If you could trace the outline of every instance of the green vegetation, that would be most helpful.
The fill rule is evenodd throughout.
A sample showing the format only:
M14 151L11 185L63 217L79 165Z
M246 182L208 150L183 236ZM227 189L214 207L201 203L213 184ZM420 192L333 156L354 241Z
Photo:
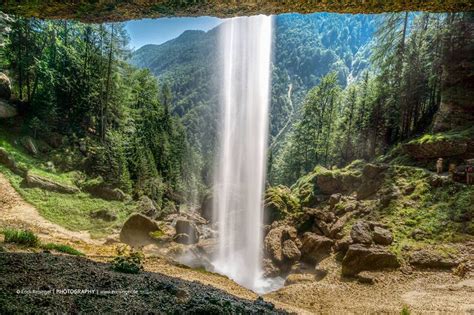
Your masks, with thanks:
M26 230L9 229L5 229L0 233L4 234L4 242L7 243L13 243L29 247L34 247L38 246L40 242L38 238L33 232Z
M410 315L411 313L408 307L408 306L405 305L405 307L404 305L400 313L402 315Z
M143 268L142 262L143 258L143 254L137 251L133 251L127 254L124 249L120 250L119 248L118 255L112 260L112 269L115 271L124 273L135 274L139 273Z
M47 250L51 250L77 256L84 256L84 253L81 252L77 250L70 246L62 244L50 243L46 243L48 244L43 244L42 243L41 248Z
M427 133L420 137L410 141L409 144L419 144L432 143L442 141L447 141L466 140L474 138L474 127L465 129L459 130L458 129L450 130L446 132L432 133Z

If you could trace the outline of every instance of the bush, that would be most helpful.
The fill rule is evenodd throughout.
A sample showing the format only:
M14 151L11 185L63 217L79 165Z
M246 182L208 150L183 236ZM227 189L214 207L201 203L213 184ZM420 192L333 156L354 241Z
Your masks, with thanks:
M144 256L139 252L135 251L125 254L125 249L118 249L118 255L113 259L112 264L112 269L115 271L124 273L135 274L139 273L143 268L142 261Z
M39 240L37 236L32 232L27 230L7 229L6 229L1 232L4 234L5 238L5 243L14 243L26 246L35 247L39 245Z
M85 254L75 249L70 246L61 244L52 243L48 243L40 246L44 249L47 250L53 250L64 253L77 256L85 256Z

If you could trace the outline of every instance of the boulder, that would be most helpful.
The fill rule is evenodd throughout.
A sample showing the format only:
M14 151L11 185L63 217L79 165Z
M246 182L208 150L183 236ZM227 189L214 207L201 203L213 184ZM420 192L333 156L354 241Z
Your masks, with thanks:
M7 75L1 72L0 73L0 98L7 100L9 100L11 96L11 84L10 80Z
M350 235L354 243L369 244L373 243L372 242L372 233L370 225L367 221L359 220L353 225L351 230Z
M398 268L400 265L395 254L392 253L383 247L377 246L367 247L361 244L354 244L349 246L347 252L342 261L342 276L353 276L362 271L379 270L389 268Z
M343 236L342 232L344 227L348 220L352 217L352 213L348 212L338 219L331 227L329 232L329 236L330 238L339 239L343 237Z
M321 174L317 176L317 185L319 189L323 194L330 195L337 193L342 191L342 184L340 178L339 178L335 176L334 177L332 173L329 173L325 174Z
M307 232L303 236L301 251L301 260L311 263L316 264L322 260L330 255L332 246L334 243L334 241L324 236L321 236L314 233Z
M387 170L388 166L384 165L378 165L369 163L365 165L362 171L363 176L367 179L375 179L379 178L382 173L386 170Z
M116 214L107 209L103 209L91 213L91 217L96 219L100 219L107 222L111 222L117 220L117 218Z
M389 245L393 242L393 238L392 234L389 230L376 226L374 228L372 237L374 242L377 244L384 245Z
M409 258L409 263L413 266L421 268L444 269L450 269L455 267L459 265L459 261L455 258L444 256L438 253L436 253L426 250L420 250L411 254Z
M50 132L46 138L44 139L48 145L52 147L52 148L56 148L56 149L62 146L64 141L64 137L60 134L55 132Z
M4 100L0 99L0 118L10 118L14 117L18 115L18 113L17 109Z
M120 241L133 247L141 247L146 245L155 243L155 240L149 234L160 230L158 223L151 219L141 214L136 213L130 216L124 224L121 230L120 235Z
M377 282L377 278L372 273L365 271L363 271L358 274L357 275L356 277L359 283L372 285L376 283Z
M293 194L291 190L287 187L282 185L277 186L268 188L265 193L264 208L264 222L270 224L275 221L283 219L290 214L295 212L299 207L299 203L297 198Z
M175 242L177 242L183 244L194 244L198 242L199 240L199 233L195 223L192 221L185 219L178 219L175 226L176 232Z
M202 239L202 237L196 245L196 249L202 253L204 255L209 258L213 257L213 256L217 249L218 245L218 243L216 239Z
M156 205L155 202L148 197L146 196L141 196L138 201L137 206L137 211L151 218L156 218L158 215L158 210Z
M315 279L316 281L320 281L326 277L329 271L319 266L317 266L314 271L315 275Z
M28 173L27 173L22 183L25 187L32 188L39 188L45 190L61 193L68 194L75 194L81 191L76 187L63 184L55 182L49 179Z
M16 162L12 156L5 150L2 148L0 148L0 164L4 165L14 173L22 177L26 175L27 171L24 167L18 166Z
M344 256L349 247L353 242L351 238L350 237L346 237L337 241L336 242L334 247L334 251L343 254Z
M274 264L272 260L268 258L264 258L262 263L263 275L266 278L272 278L280 275L281 273L280 269Z
M360 200L366 199L372 196L377 193L377 192L381 187L383 183L383 181L379 178L375 179L370 179L364 180L357 190L357 199Z
M332 194L329 199L329 202L328 200L330 207L331 205L331 208L335 206L341 199L342 195L339 193L335 194Z
M288 239L283 242L282 247L282 256L292 262L298 261L301 257L301 253L294 241L290 239Z
M287 240L295 240L297 235L295 228L287 226L280 226L270 230L266 236L264 240L264 247L266 252L271 259L278 264L285 263L286 258L283 254L283 243Z

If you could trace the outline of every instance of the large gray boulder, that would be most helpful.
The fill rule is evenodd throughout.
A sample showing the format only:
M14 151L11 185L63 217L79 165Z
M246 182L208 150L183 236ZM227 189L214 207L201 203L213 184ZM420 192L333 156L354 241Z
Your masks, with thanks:
M176 234L175 239L174 237L175 242L183 244L194 244L198 242L199 240L199 233L198 229L196 225L193 221L189 220L182 218L184 219L178 219L175 226Z
M342 275L347 276L353 276L362 271L378 270L392 268L398 268L400 265L396 256L396 255L389 251L385 248L380 246L375 246L367 247L361 244L350 245L342 261Z
M158 223L151 219L141 214L132 214L127 220L124 224L120 233L120 241L133 247L142 247L146 245L152 244L156 242L149 234L160 230Z
M7 100L9 100L11 96L11 84L10 80L7 75L1 72L0 73L0 98Z

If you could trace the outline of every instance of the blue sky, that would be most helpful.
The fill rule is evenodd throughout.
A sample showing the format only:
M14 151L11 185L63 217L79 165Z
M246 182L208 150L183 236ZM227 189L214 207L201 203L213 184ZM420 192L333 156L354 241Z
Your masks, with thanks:
M131 48L137 49L146 44L160 44L177 37L186 30L202 30L207 31L213 28L222 22L223 20L213 17L185 17L181 18L171 18L149 19L135 20L126 22L126 29L130 36L130 44Z

